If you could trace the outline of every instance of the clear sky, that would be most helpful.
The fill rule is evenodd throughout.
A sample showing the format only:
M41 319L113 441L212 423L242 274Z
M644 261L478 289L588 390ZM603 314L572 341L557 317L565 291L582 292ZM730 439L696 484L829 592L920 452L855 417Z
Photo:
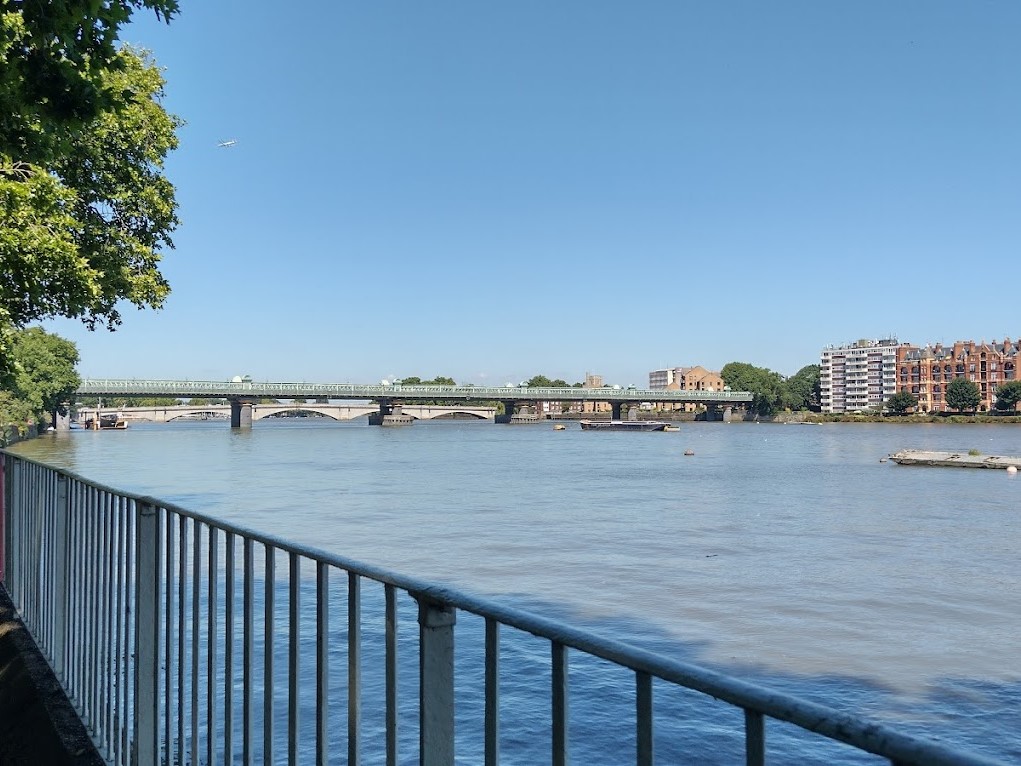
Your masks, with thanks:
M652 368L745 361L791 375L831 344L891 335L913 343L1017 337L1021 198L1021 4L1012 0L793 1L589 0L306 2L299 4L182 0L182 14L167 27L141 13L122 38L151 50L168 77L166 107L188 122L166 170L177 187L182 224L162 265L174 291L161 312L127 310L121 330L89 332L69 321L46 326L78 343L84 377L227 379L238 373L272 381L369 382L390 376L451 376L463 383L500 384L540 374L573 382L593 371L612 383L645 385Z

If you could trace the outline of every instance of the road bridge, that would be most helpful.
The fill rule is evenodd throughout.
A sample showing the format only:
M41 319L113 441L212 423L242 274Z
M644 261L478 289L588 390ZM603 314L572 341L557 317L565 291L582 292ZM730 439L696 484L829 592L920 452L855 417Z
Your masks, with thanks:
M320 416L341 421L373 416L380 411L377 404L300 403L258 403L252 405L252 421L273 417L304 415ZM218 405L209 404L193 405L182 404L175 406L139 407L120 407L115 410L124 419L163 423L181 419L193 419L205 417L228 419L233 409L230 404ZM402 409L404 414L416 420L425 420L456 417L460 416L483 420L493 420L497 413L497 408L465 405L405 405ZM93 419L101 412L111 412L110 408L83 407L78 410L79 421Z
M585 388L581 387L555 387L444 385L361 384L343 383L286 383L258 382L246 379L230 381L203 381L116 379L84 379L77 391L78 396L209 398L227 399L231 405L231 427L250 427L253 419L253 407L262 399L310 399L321 402L352 400L371 401L377 404L377 414L370 417L370 423L386 424L388 416L399 416L402 407L422 402L474 405L502 402L505 413L495 419L499 422L510 422L516 410L534 408L540 402L603 402L611 404L612 418L620 418L624 408L643 404L701 404L712 410L722 409L727 421L731 408L750 404L753 396L750 392L695 390L654 390L614 387Z

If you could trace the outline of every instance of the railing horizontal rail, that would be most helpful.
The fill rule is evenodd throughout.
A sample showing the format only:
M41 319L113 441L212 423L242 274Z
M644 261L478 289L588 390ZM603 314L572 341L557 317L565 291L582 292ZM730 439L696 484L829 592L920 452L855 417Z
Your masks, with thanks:
M84 396L150 396L157 394L170 396L243 397L276 396L287 398L294 396L319 396L324 398L426 400L458 399L463 400L512 400L662 402L690 403L695 402L746 404L752 401L753 393L740 391L676 390L654 390L606 387L596 388L565 387L405 385L401 384L299 383L98 379L85 379L75 393Z
M458 610L482 618L485 625L485 762L496 764L499 733L499 628L512 628L551 642L550 726L553 763L569 762L569 649L632 671L635 679L636 763L653 764L653 679L707 695L742 710L747 764L765 762L765 720L781 721L901 764L978 766L995 762L705 668L678 661L536 614L271 535L135 493L120 491L5 451L5 585L108 758L120 764L133 752L145 755L140 763L158 763L161 746L179 762L229 763L236 748L248 764L260 746L265 759L299 760L299 730L315 732L317 763L328 759L331 656L330 593L346 594L347 760L356 764L367 741L362 737L361 676L369 647L363 646L362 579L382 584L386 599L385 634L386 762L397 763L398 687L397 590L411 596L419 606L421 675L419 698L421 763L453 764L454 677L453 628ZM303 722L299 672L308 661L314 666L315 721ZM235 622L235 576L241 577L243 617ZM348 588L330 588L330 570L345 574ZM275 743L279 726L288 732L286 748ZM84 632L80 641L70 641L72 621ZM302 571L315 592L303 596ZM240 711L235 710L234 683L240 683ZM304 613L312 614L312 627L302 626ZM238 664L234 649L240 639L243 650Z

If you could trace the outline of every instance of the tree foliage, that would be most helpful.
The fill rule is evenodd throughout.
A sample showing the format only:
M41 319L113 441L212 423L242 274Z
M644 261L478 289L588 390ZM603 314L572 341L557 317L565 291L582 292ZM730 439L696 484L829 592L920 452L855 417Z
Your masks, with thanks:
M118 32L136 9L146 8L167 19L177 11L177 0L70 0L60 3L3 3L0 13L0 369L9 358L14 329L57 315L81 319L91 328L102 324L112 329L122 322L118 302L125 300L139 307L159 307L170 290L158 267L161 249L172 247L170 235L178 224L173 188L163 174L164 159L177 144L176 130L180 123L162 108L164 78L146 53L117 45Z
M996 395L995 408L1000 411L1007 411L1011 412L1015 411L1018 403L1021 402L1021 381L1015 380L1003 383L996 389L995 394Z
M789 378L784 378L780 373L741 362L731 362L723 367L720 374L726 386L735 391L747 391L752 393L754 398L750 407L751 411L764 416L772 415L782 409L799 410L818 409L820 400L820 365L807 365Z
M7 404L3 414L4 421L22 423L28 418L40 421L72 400L74 392L81 383L75 367L79 359L77 349L73 343L56 335L48 333L39 326L12 332L8 365L0 380L7 395L4 400Z
M720 373L725 385L736 391L747 391L753 393L753 401L750 406L750 410L760 415L768 416L774 414L784 406L783 399L785 392L784 379L780 374L765 368L760 368L744 362L732 362L725 365Z
M550 379L543 375L536 375L524 382L527 387L554 388L563 388L572 386L562 379Z
M963 377L956 377L946 386L945 399L948 406L960 412L976 410L981 400L980 390L977 384Z
M785 381L786 389L784 400L785 406L792 410L819 410L821 401L820 380L820 367L817 363L804 367Z
M430 380L424 380L416 376L410 376L399 380L404 385L440 385L453 386L457 385L453 378L443 376L439 376Z
M889 397L885 403L886 409L893 414L902 415L918 404L918 399L908 391L901 390L895 393Z

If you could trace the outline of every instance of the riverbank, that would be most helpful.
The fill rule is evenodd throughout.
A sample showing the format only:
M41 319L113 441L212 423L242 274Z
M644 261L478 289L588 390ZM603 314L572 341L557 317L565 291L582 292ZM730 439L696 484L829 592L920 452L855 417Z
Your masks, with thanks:
M89 737L81 721L33 639L19 618L5 590L0 585L0 763L13 765L98 766L104 763Z
M899 425L936 424L956 424L979 425L985 424L1006 425L1014 425L1021 424L1021 416L979 414L971 415L949 414L885 415L847 413L841 414L805 413L801 422L820 423L879 423ZM791 413L795 415L802 413Z

